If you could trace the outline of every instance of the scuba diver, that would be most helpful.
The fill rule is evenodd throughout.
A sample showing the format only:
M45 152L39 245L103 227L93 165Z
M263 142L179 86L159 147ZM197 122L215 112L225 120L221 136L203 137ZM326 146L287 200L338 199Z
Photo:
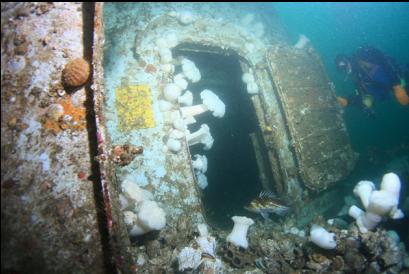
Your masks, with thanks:
M372 47L360 47L352 57L341 54L336 57L335 62L338 70L342 72L346 75L346 79L352 75L356 88L356 93L347 98L341 97L336 97L341 106L345 107L349 105L354 105L359 107L372 118L375 117L372 107L375 100L384 100L389 98L389 94L392 90L395 98L401 105L405 106L409 104L409 97L405 90L407 73L398 66L393 59L386 56L378 50Z

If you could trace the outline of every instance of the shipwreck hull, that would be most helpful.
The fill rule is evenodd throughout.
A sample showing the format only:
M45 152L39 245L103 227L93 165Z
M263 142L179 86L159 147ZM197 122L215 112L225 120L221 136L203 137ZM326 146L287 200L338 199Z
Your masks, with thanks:
M138 253L137 248L132 247L123 218L119 198L122 180L132 178L139 186L152 192L157 202L164 208L167 214L167 232L190 230L197 224L206 222L200 191L197 185L188 144L183 137L181 151L176 154L163 150L171 125L159 108L164 86L171 81L173 74L161 70L159 54L155 51L155 40L171 32L180 37L174 48L187 52L205 52L223 55L235 55L239 58L242 71L253 73L259 92L249 96L259 123L259 130L252 137L263 188L274 191L289 198L296 207L309 195L309 191L319 192L331 187L349 174L354 167L356 156L351 147L334 93L319 57L312 49L295 49L288 45L284 35L278 35L280 26L272 24L276 28L270 30L263 39L256 39L249 44L248 38L237 21L242 13L218 20L206 13L212 9L212 4L202 6L196 10L193 6L185 5L199 14L198 19L188 25L184 25L168 14L173 10L172 5L139 4L139 10L128 14L137 21L133 36L118 35L122 33L128 33L126 23L116 26L113 22L127 17L118 13L115 18L108 17L107 6L112 14L113 5L96 4L94 39L94 74L95 110L97 118L101 178L113 260L122 272L129 272ZM126 166L118 166L111 158L114 146L125 144L143 147L144 153ZM124 91L131 92L143 88L150 100L139 99L131 106L132 96L118 103L117 95ZM111 50L114 38L118 40L120 51ZM149 119L144 116L148 112L152 114ZM124 104L126 111L120 111Z

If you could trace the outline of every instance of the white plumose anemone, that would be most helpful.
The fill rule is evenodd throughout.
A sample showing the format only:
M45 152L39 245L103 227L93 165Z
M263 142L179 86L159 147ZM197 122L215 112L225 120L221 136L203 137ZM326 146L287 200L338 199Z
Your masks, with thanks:
M354 189L354 194L360 197L366 211L364 211L355 206L351 206L349 210L349 215L355 219L359 229L363 234L373 229L381 222L383 217L388 217L395 219L403 218L404 216L403 212L398 207L401 184L397 175L393 173L384 174L381 186L381 190L374 190L374 187L372 183L368 181L360 181Z
M200 95L202 99L202 104L180 108L182 115L182 117L186 118L189 117L193 117L203 113L207 111L211 111L214 117L222 118L224 116L225 112L225 104L220 100L218 96L211 91L206 89L202 91Z
M206 156L204 155L195 154L194 156L195 160L193 162L192 160L192 165L195 171L203 173L206 173L208 165L208 161Z
M188 89L183 95L178 98L178 103L182 105L189 106L191 106L193 103L193 95Z
M169 33L165 36L166 44L167 42L167 47L172 48L176 46L179 42L179 38L175 32L171 32Z
M176 102L179 97L181 94L182 89L177 84L171 83L169 84L168 84L164 87L163 96L164 94L164 99L169 102Z
M327 249L332 249L336 248L335 234L334 233L330 233L322 227L318 225L314 224L313 224L311 228L310 234L310 238L313 243L322 248Z
M124 209L124 220L131 236L136 236L141 235L153 230L159 230L165 227L166 223L166 215L163 209L159 207L155 201L149 200L153 197L151 193L139 187L131 181L127 180L122 182L122 190L124 195L122 195L122 204L127 201L127 205L121 205Z
M138 219L139 223L149 230L159 230L163 228L166 224L166 215L162 208L160 208L156 202L147 200L141 204L138 215Z
M139 187L136 183L130 180L124 180L121 184L121 190L124 197L130 202L135 205L136 203L136 205L147 199L152 199L153 197L152 193Z
M395 205L392 209L389 215L392 219L400 219L404 217L404 213L399 209L398 208L399 200L400 196L401 184L399 177L394 173L388 173L383 176L380 188L381 188L381 191L385 191L391 195L395 201Z
M160 48L159 53L159 55L161 60L161 64L167 64L171 63L173 59L171 50L168 48Z
M199 70L196 66L192 61L185 58L183 58L181 62L183 74L185 75L187 79L194 83L198 82L201 78L201 74Z
M202 174L204 173L199 172L197 173L196 174L198 186L202 189L205 189L208 185L208 181L206 175Z
M366 207L367 212L372 212L370 213L376 214L380 216L385 216L389 214L393 207L397 206L397 202L393 196L389 193L381 190L382 191L373 191L367 209Z
M257 85L254 77L251 71L249 72L247 72L242 75L242 81L246 84L248 93L251 94L257 94L258 92L258 85Z
M204 125L201 125L200 129L195 132L191 133L190 133L186 136L187 138L188 145L190 146L201 143L204 145L204 150L208 150L212 147L214 140L212 136L211 135L210 130L207 124L202 124Z
M397 202L398 202L400 197L401 183L399 177L394 173L388 173L384 175L381 182L380 189L389 193L394 197Z
M247 90L249 94L257 94L259 90L257 84L255 82L251 82L247 84Z
M233 219L234 225L232 232L228 235L226 240L236 246L244 248L248 248L247 232L249 227L254 224L253 220L249 218L240 216L235 216L231 218Z
M249 72L247 72L243 74L242 77L242 81L247 84L251 82L254 82L255 80L253 74Z
M178 139L174 138L169 138L166 144L167 148L171 151L175 153L177 153L181 150L182 146L181 142Z
M188 83L184 77L185 77L184 74L180 73L174 76L174 84L176 84L181 90L185 90L187 88L188 84Z
M360 197L361 201L364 206L364 208L367 208L369 203L369 201L373 191L375 190L375 185L370 181L360 181L355 187L353 191L354 195Z

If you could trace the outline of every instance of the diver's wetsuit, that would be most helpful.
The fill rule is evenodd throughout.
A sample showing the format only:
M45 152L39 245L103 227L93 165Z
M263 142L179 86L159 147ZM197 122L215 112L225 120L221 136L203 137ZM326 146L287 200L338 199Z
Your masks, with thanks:
M374 99L381 100L389 98L389 94L393 87L395 85L399 84L400 80L398 76L398 68L392 59L385 56L378 50L372 47L360 47L351 60L352 70L357 88L360 95L368 94L374 97Z
M409 96L405 89L405 81L407 78L407 71L401 69L399 65L391 58L386 56L378 50L372 47L360 47L351 58L339 54L336 59L336 63L339 69L353 76L356 87L356 94L352 95L347 98L337 97L338 101L342 106L353 105L358 106L371 116L374 117L372 108L373 100L384 100L390 98L389 93L393 90L394 97L401 106L409 106Z

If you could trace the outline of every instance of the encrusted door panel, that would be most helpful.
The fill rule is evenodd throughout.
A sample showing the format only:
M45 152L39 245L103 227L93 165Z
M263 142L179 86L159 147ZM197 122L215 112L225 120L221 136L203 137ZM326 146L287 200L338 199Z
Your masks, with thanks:
M346 176L354 166L356 157L350 145L349 140L341 114L327 76L319 58L312 50L302 49L297 49L287 46L274 47L268 54L267 57L271 73L284 114L297 161L300 175L305 185L309 188L317 191L325 189L332 184Z

